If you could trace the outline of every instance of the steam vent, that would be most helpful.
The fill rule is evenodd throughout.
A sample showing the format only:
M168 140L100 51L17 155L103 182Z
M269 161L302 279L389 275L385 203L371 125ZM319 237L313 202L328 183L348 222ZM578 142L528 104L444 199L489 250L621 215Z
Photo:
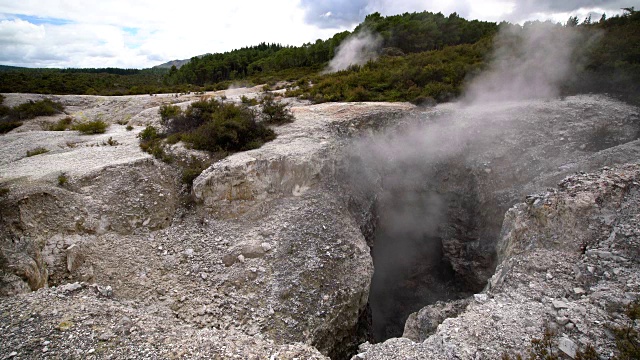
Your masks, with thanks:
M20 74L0 66L0 86L26 86L35 75L42 90L2 92L0 121L0 359L289 359L374 360L403 359L542 359L547 352L554 359L640 359L640 117L637 56L613 61L618 49L634 39L616 35L616 42L594 23L557 25L549 23L517 25L468 22L457 15L409 13L388 19L376 12L365 19L372 33L350 33L298 47L264 44L223 54L203 55L172 69L131 70L125 76L103 68L89 72L32 70ZM470 43L433 43L430 51L402 48L414 38L381 27L388 22L431 16L438 21L423 30L445 26L451 38L479 37ZM87 95L135 75L176 90L117 96ZM96 77L93 90L74 95L35 94L67 76L75 80ZM640 18L633 7L603 23L632 37ZM302 66L285 56L310 54L321 45L336 51L321 63ZM210 76L214 65L240 67L232 72L216 71L223 81L182 84L191 76ZM596 53L597 65L581 58L602 37L610 47ZM299 73L312 75L254 86L274 76L297 77ZM614 71L616 76L591 77L580 71ZM356 62L344 52L355 49L367 57ZM621 85L609 92L597 91L606 81ZM592 27L603 31L585 36ZM453 32L462 23L466 32ZM541 31L553 27L553 36Z

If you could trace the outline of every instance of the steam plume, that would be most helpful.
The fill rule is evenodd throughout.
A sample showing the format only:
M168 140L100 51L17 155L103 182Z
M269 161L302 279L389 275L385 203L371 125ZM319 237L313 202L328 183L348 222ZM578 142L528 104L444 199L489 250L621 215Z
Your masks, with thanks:
M558 96L561 85L573 76L585 49L595 40L598 36L587 36L574 27L564 27L548 22L526 23L523 27L515 25L503 25L496 38L494 52L488 69L467 86L465 100L474 103L492 101L521 100L537 98L552 98Z
M467 170L469 159L466 154L476 154L472 161L477 161L481 154L490 154L495 143L500 141L505 131L521 131L523 124L513 118L514 106L512 102L557 96L563 83L571 78L580 61L583 48L594 40L583 36L578 29L561 27L550 23L529 23L522 27L515 25L503 26L496 40L495 49L487 69L470 82L460 103L440 105L422 115L419 119L407 119L398 126L381 134L364 138L356 142L351 152L356 160L350 164L354 186L377 195L379 220L374 249L375 272L370 297L376 341L402 335L402 327L409 313L437 300L451 299L461 288L451 291L452 271L442 259L442 240L457 236L455 228L443 229L452 216L457 219L474 218L474 213L455 210L450 214L451 203L460 208L473 199L463 198L463 193L475 185L464 183L462 174ZM402 289L399 284L416 282L416 278L408 278L419 268L423 269L419 278L424 283L420 289ZM442 181L454 182L452 193L440 193ZM346 53L354 53L352 45L346 45L339 53L341 59L347 58ZM478 246L490 239L478 238ZM349 64L352 60L340 60L340 64ZM407 304L408 298L418 303ZM452 164L456 164L457 169L451 170ZM465 289L473 292L481 289Z
M370 60L377 58L382 44L382 39L380 35L366 31L362 31L351 35L340 44L333 59L330 62L324 73L329 73L344 70L353 65L360 65L364 64Z

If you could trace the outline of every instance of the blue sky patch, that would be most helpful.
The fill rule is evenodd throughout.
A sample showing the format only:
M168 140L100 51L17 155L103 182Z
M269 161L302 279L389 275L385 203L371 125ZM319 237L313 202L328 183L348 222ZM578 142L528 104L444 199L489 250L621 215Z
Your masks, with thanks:
M129 27L124 27L123 30L127 33L134 36L138 34L139 28Z
M41 17L26 15L22 15L16 14L15 17L24 21L26 21L36 25L46 24L47 25L65 25L74 23L73 21L64 19L56 18Z

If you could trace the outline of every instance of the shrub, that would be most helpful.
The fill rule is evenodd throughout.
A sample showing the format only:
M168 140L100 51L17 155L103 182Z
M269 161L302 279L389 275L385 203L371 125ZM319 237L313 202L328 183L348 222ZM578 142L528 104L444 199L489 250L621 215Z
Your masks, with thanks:
M273 140L275 137L273 130L267 128L251 119L238 117L231 119L218 119L208 122L197 129L183 136L184 141L191 144L195 149L216 152L223 151L230 152L250 150L260 147L267 141Z
M258 100L254 98L248 98L247 96L243 95L242 95L240 99L243 104L250 106L254 106L258 104Z
M168 136L167 135L166 142L169 144L175 144L182 140L182 134L178 133L176 133Z
M179 106L168 104L170 105L162 105L160 108L159 112L161 116L162 119L169 119L179 115L181 112L181 110Z
M294 121L294 117L289 108L287 104L279 101L275 101L275 99L272 94L265 94L262 99L262 113L265 117L265 122L269 124L275 124L279 125L287 123L290 123Z
M164 144L162 142L162 138L165 136L159 132L154 126L147 126L144 130L140 132L137 136L140 140L140 148L145 152L149 153L155 158L163 161L169 163L173 161L173 159L170 155L166 153Z
M22 125L23 124L22 122L12 121L0 121L0 134L4 134Z
M4 105L3 105L5 98L5 96L1 94L0 95L0 118L1 118L10 114L10 108Z
M129 131L133 130L133 126L129 125L127 125L126 128L127 131Z
M245 107L239 106L214 99L202 100L192 103L184 112L176 107L165 106L160 109L163 124L167 127L169 135L168 142L173 143L182 140L196 149L214 152L229 152L249 150L259 147L265 142L275 138L275 132L256 122L256 117L253 111Z
M640 335L637 329L634 325L640 318L640 300L637 300L630 304L625 312L629 319L626 325L612 329L615 337L617 349L620 353L617 359L640 359Z
M76 130L85 135L92 134L98 134L105 133L108 126L108 124L101 120L94 120L96 121L87 122L78 124L72 127L73 130Z
M192 158L182 172L182 182L187 185L190 189L192 186L194 180L206 169L210 166L210 162L200 160L194 157Z
M106 145L113 146L119 145L119 142L117 140L113 140L112 136L111 138L110 136L106 143Z
M142 142L146 142L154 140L158 138L159 138L159 133L157 129L153 126L148 126L136 136L140 138Z
M70 128L73 119L70 117L64 117L66 118L60 120L56 123L55 124L51 124L48 128L49 131L64 131Z
M40 147L30 150L28 150L26 156L29 157L38 155L43 154L49 152L46 148Z
M58 184L59 186L63 186L67 184L68 180L68 178L65 173L62 173L58 176L57 181L58 179Z
M47 116L54 115L63 111L64 107L61 103L52 101L51 99L44 99L37 101L31 101L24 103L12 108L10 111L10 115L12 118L21 120L26 119L30 119L34 118L38 116Z

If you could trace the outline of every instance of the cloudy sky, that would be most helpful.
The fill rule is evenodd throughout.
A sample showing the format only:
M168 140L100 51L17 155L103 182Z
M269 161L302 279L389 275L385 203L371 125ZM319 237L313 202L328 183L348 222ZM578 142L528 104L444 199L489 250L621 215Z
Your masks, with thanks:
M0 64L6 65L36 67L110 67L141 68L150 67L173 59L183 59L210 52L222 52L263 42L296 45L328 38L339 31L350 30L368 14L377 11L385 15L427 10L447 14L455 12L468 19L520 22L536 19L564 22L572 14L584 19L591 12L596 20L605 11L609 16L620 12L620 8L633 6L637 0L365 0L255 0L209 1L185 0L175 1L151 0L0 0Z

